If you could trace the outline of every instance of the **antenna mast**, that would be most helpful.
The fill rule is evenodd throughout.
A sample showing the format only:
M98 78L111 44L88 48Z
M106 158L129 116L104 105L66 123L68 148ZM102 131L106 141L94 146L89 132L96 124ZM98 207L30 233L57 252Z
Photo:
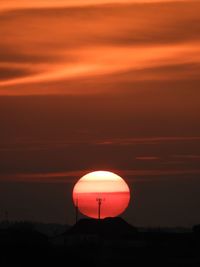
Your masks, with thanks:
M75 204L75 213L76 219L75 217L76 220L76 224L78 220L78 199L77 197Z
M101 217L101 209L102 201L105 199L100 198L96 198L96 200L98 203L98 218L100 221Z

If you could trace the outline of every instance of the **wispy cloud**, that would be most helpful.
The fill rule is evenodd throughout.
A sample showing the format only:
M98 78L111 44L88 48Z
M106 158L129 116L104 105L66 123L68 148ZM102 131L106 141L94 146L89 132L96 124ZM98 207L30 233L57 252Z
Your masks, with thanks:
M0 90L1 95L63 94L77 94L105 92L109 93L108 87L118 88L114 75L123 83L123 77L126 72L126 81L134 87L134 82L141 82L145 80L155 81L178 80L197 81L199 76L200 53L199 49L200 45L199 35L200 29L199 16L200 4L195 1L187 1L161 4L161 3L138 5L133 3L128 5L113 5L65 8L48 8L47 2L35 1L39 8L43 3L46 8L31 9L3 12L1 18L0 36L2 35L0 50L0 67L1 71ZM104 85L98 85L99 78ZM22 1L21 4L27 5L27 1ZM59 5L63 5L66 1L61 1ZM9 3L14 6L14 1ZM154 16L155 12L159 15ZM181 67L184 71L180 71Z
M185 154L181 155L172 155L173 158L179 159L182 160L180 159L187 160L198 160L196 161L200 160L200 155Z
M155 160L156 161L160 159L160 157L152 156L138 156L137 155L136 160L147 161L154 161Z
M5 81L0 82L0 87L6 87L16 85L22 85L38 83L66 80L75 78L90 77L99 75L99 76L123 72L131 70L137 70L149 68L162 67L170 62L171 65L175 64L198 63L200 60L197 56L200 51L200 45L193 46L195 44L187 45L182 45L162 46L157 46L148 48L134 47L97 47L79 51L72 53L72 57L79 59L79 62L73 63L52 64L52 67L44 64L35 64L35 69L31 65L28 73L36 73L31 75L15 78ZM41 73L37 73L40 69ZM73 93L72 91L67 93Z
M160 137L144 137L136 138L138 137L130 138L123 138L115 139L115 138L108 140L104 140L96 143L98 144L111 145L115 144L128 145L134 145L143 144L147 145L154 144L171 143L193 141L200 141L200 136L184 136L186 137L180 136L165 136Z
M149 182L157 180L162 181L170 180L174 181L174 176L176 176L175 182L180 181L180 182L186 179L191 179L190 175L197 177L194 179L199 179L198 177L200 173L200 169L182 170L171 169L159 170L114 170L112 169L108 171L112 171L126 178L128 182ZM0 175L0 182L14 182L37 183L75 183L79 178L88 173L92 171L91 168L90 170L70 171L61 172L41 173L20 173L14 174Z
M42 8L49 7L53 8L58 7L80 6L95 5L118 3L120 4L123 3L139 3L137 4L145 3L168 2L172 2L185 1L183 0L122 0L72 0L58 0L54 1L42 0L36 0L33 2L29 2L25 0L2 0L1 7L0 11L1 10L17 9L26 8Z
M196 136L180 137L182 136L170 137L147 137L119 138L101 139L97 139L93 138L92 140L86 136L81 138L74 137L69 140L38 140L14 140L7 142L0 143L0 151L37 151L57 149L63 149L72 146L77 146L81 145L90 146L131 146L156 145L179 144L183 144L187 142L191 142L200 141L200 137ZM172 155L173 158L192 159L200 159L200 155ZM160 158L156 156L136 156L135 160L145 160L143 161L159 160Z

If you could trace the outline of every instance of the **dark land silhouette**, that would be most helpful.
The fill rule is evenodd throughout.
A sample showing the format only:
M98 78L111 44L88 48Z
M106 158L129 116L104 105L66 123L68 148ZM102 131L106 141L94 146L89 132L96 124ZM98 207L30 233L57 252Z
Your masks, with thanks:
M76 265L107 266L200 266L200 225L196 225L191 229L184 230L178 229L163 228L152 229L136 228L129 224L118 216L117 218L107 218L102 220L94 219L81 219L73 226L54 224L46 224L23 222L12 223L4 222L0 223L0 250L1 254L0 261L0 266L38 266L42 265L46 266L50 265L59 266L63 265L68 266Z
M106 218L102 220L90 219L82 219L80 220L66 232L66 236L71 235L84 235L100 237L107 238L118 238L131 236L136 233L137 233L137 228L134 227L126 222L126 221L119 217L115 217L117 218Z

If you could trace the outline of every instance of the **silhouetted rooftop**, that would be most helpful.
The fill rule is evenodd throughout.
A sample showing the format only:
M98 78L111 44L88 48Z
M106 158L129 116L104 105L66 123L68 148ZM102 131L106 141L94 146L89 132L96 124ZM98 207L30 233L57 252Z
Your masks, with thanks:
M131 235L137 233L137 229L128 223L120 217L117 217L113 218L107 218L99 220L97 219L81 219L65 233L70 235L74 234L86 234L90 235L111 236L120 236Z

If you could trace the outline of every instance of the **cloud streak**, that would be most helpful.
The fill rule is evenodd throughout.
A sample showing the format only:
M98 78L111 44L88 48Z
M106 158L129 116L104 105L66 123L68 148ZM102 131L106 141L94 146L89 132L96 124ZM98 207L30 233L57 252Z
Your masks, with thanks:
M106 87L90 90L88 85L83 91L81 83L84 79L97 84L99 78L106 86L108 75L112 80L112 75L120 76L130 72L125 79L134 85L138 80L136 73L140 72L144 80L182 79L186 77L188 81L193 80L199 75L198 64L200 64L199 49L200 24L199 17L200 4L194 1L169 3L152 3L140 5L133 4L111 5L105 6L73 7L54 9L28 9L4 12L1 17L0 35L2 35L0 58L0 66L3 70L1 74L0 87L0 95L63 94L94 93L103 91L109 93ZM194 66L181 75L177 67ZM149 77L146 72L147 68L151 73L157 69L156 74ZM165 73L160 72L158 68L165 69ZM112 82L116 87L114 78ZM155 12L159 15L154 16Z
M126 177L127 183L149 182L156 181L163 181L165 182L169 180L174 180L174 176L176 176L176 180L174 182L176 183L177 181L182 182L185 180L191 179L192 175L194 180L199 180L198 177L200 174L200 169L182 170L171 169L159 170L154 170L109 170L122 175L120 176ZM93 170L82 170L80 171L59 172L45 173L24 173L14 174L0 175L0 182L7 182L40 183L67 183L74 184L79 178Z
M77 52L77 57L80 61L78 63L62 65L63 64L46 67L43 72L29 76L0 82L0 87L5 87L15 85L19 85L57 81L76 78L107 75L110 74L124 72L130 70L139 70L147 68L164 67L169 61L171 65L175 64L198 63L200 59L197 56L200 51L199 45L194 46L194 45L189 46L183 45L176 45L171 47L167 46L155 47L151 48L123 47L114 48L112 47L88 49L85 51ZM39 66L36 65L35 73L41 67L41 63Z
M32 9L33 8L44 8L49 7L54 8L59 7L80 6L110 4L115 3L113 4L120 3L118 4L125 3L138 3L136 4L150 3L165 2L163 3L172 2L185 1L183 0L122 0L72 0L61 0L53 1L49 2L48 0L35 0L35 1L31 3L26 1L27 0L17 0L19 1L13 0L2 0L1 7L0 11L1 10L19 9L28 8Z

